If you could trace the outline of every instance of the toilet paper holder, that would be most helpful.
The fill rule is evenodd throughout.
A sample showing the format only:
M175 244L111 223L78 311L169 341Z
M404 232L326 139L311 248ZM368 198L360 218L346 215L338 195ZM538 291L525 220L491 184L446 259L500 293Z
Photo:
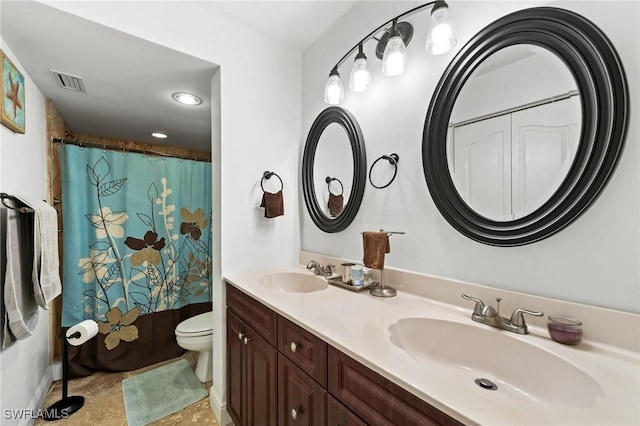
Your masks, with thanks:
M78 395L68 396L68 351L69 339L79 339L83 336L79 330L68 336L66 335L70 328L63 328L62 333L57 337L63 339L62 381L62 398L48 407L44 412L43 419L47 421L53 421L67 418L72 414L81 409L84 404L84 397ZM95 333L94 335L89 338L95 337Z

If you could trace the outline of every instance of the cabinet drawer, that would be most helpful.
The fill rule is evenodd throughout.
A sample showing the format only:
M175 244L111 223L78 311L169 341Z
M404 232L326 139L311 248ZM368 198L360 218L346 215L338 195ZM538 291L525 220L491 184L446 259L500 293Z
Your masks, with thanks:
M326 410L327 426L367 426L367 424L360 420L357 416L329 394L327 396L327 408Z
M226 295L227 307L235 313L250 326L255 330L271 344L277 346L277 314L273 311L259 302L227 283L226 290Z
M306 373L324 387L326 387L326 358L327 344L319 338L292 322L280 316L278 318L278 350L284 354Z
M329 345L328 350L328 389L330 393L368 424L379 426L386 425L414 425L418 426L433 425L463 425L461 423L442 412L368 368Z
M312 425L325 426L325 408L326 390L279 352L278 357L278 424L282 426L297 425L314 426Z

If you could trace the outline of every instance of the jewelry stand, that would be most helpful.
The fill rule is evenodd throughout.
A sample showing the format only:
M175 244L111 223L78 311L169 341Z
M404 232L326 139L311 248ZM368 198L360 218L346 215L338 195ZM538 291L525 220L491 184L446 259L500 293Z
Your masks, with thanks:
M63 332L60 336L63 340L63 352L62 375L62 399L49 406L45 411L43 419L47 421L53 421L67 418L72 414L79 410L84 404L84 396L68 396L68 343L65 330ZM80 338L80 333L78 331L67 338Z
M372 287L370 291L370 294L377 297L391 297L396 296L397 292L394 288L386 286L385 287L384 271L383 268L380 272L380 283Z

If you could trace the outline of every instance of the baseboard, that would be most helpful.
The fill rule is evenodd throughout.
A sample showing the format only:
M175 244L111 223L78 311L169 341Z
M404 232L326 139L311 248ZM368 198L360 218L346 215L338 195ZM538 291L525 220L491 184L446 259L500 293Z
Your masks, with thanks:
M213 386L210 389L210 405L213 411L216 418L221 426L233 425L233 422L227 411L226 406L226 402L223 402L221 398L217 394Z
M62 362L56 362L52 364L51 363L52 374L52 378L53 382L62 380Z
M41 409L53 381L52 374L52 368L50 365L47 369L46 374L42 377L40 382L26 408L30 413L37 413L39 409ZM35 418L22 418L18 425L21 426L31 426L35 423Z

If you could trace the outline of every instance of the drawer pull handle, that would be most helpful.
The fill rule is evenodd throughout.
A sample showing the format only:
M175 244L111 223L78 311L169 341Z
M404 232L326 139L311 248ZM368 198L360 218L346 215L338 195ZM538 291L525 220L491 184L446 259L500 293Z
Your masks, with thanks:
M251 339L247 337L244 337L243 341L246 346Z
M238 335L238 339L241 340L244 338L244 334L241 332L239 332Z
M295 353L297 350L299 346L300 345L294 342L291 342L290 347L291 352Z
M293 408L295 409L291 409L291 416L293 420L296 420L298 416L298 415L302 413L302 410L300 410Z

